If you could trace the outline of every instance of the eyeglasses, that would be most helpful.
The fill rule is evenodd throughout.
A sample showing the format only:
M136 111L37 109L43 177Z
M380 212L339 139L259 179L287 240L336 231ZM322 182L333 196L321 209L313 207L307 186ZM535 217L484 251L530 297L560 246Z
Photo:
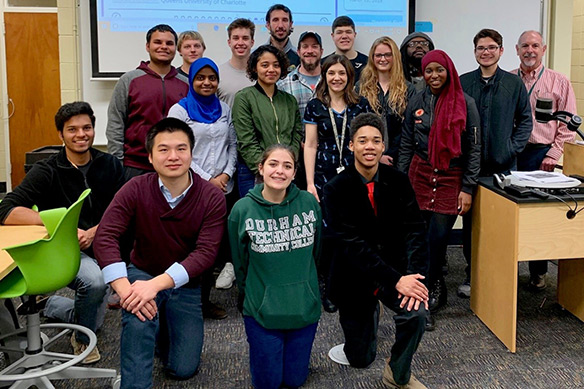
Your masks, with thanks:
M495 45L491 45L486 47L482 46L478 46L475 48L475 52L478 53L482 53L486 51L490 52L488 53L492 53L494 52L500 48L500 46Z
M429 47L429 42L427 41L412 41L407 44L408 47L413 48L417 46L428 47Z
M392 59L393 54L391 53L377 53L375 54L374 55L375 59L379 60L383 58L387 59L388 61L391 57Z

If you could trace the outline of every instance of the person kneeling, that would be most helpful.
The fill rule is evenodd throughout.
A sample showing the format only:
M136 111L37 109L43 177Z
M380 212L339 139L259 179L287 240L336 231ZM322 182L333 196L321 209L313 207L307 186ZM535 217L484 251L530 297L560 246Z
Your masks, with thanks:
M170 377L180 379L189 378L195 374L199 365L203 342L203 324L200 281L202 272L214 265L224 228L226 209L224 194L219 189L203 179L189 169L194 141L193 133L187 124L176 118L166 118L155 124L146 136L146 148L155 172L136 177L123 186L105 212L94 242L95 251L105 279L120 296L122 308L121 361L122 388L151 388L153 363L155 347ZM128 231L133 231L135 241L127 268L120 255L120 240Z
M424 332L428 307L428 289L423 283L429 267L426 243L424 222L407 176L394 168L379 163L384 151L383 134L384 124L380 117L372 113L362 113L352 121L350 147L354 154L354 163L324 186L325 220L334 232L339 249L333 260L330 285L330 298L339 307L339 320L345 336L344 353L351 366L361 368L367 367L375 360L377 345L377 330L380 310L379 301L395 312L396 341L392 348L391 357L383 373L383 383L390 387L426 388L411 373L411 361Z

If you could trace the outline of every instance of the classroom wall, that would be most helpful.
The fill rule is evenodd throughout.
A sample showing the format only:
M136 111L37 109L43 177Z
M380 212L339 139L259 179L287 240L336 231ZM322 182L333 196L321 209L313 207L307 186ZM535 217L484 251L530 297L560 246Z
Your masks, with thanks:
M584 0L575 0L571 2L560 0L550 0L551 34L549 41L550 50L548 59L550 67L571 76L578 103L578 111L584 114ZM58 11L61 75L61 97L62 103L74 101L81 97L80 84L78 22L76 0L57 0ZM9 181L7 175L9 162L8 155L8 138L7 134L8 120L7 96L3 92L0 96L0 111L2 115L0 122L0 183ZM0 38L0 90L5 90L6 83L4 53L4 41ZM0 3L0 21L3 25L3 17L4 5Z
M579 115L584 114L584 0L575 0L573 3L573 26L572 35L571 66L571 80L576 96Z

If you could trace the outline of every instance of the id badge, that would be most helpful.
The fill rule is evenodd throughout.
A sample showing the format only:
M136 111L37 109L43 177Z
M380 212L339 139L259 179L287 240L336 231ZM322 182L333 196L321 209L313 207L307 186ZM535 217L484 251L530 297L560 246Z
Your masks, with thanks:
M344 166L340 166L336 169L337 173L338 174L339 174L345 170L345 167Z

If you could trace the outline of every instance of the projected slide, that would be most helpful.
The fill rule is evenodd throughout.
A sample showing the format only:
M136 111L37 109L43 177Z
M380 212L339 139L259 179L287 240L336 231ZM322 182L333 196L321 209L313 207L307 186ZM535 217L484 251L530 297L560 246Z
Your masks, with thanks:
M141 59L144 55L144 33L151 27L160 23L170 24L177 32L188 30L196 30L202 33L209 47L219 62L223 60L222 56L228 57L229 53L225 53L226 26L236 18L248 18L256 24L256 45L264 43L267 36L265 26L265 15L268 8L278 1L270 0L92 0L92 22L95 26L92 30L94 49L94 73L111 73L122 72L137 65L136 55ZM407 34L408 10L408 0L296 0L287 4L292 11L294 24L296 32L291 38L295 44L296 33L308 30L315 30L322 34L325 51L330 51L331 43L327 38L333 20L340 15L348 15L355 21L359 34L370 36L365 44L361 43L361 50L367 51L371 41L381 35L395 35L400 39ZM215 44L221 47L220 53ZM139 48L134 47L141 41Z

